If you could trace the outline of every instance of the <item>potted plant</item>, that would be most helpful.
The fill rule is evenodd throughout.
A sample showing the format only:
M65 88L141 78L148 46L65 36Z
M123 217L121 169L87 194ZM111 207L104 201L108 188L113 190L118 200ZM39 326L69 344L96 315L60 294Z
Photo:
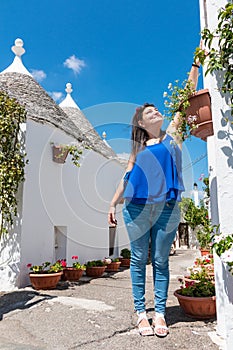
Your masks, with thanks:
M184 288L181 288L175 291L174 294L176 296L181 307L187 316L198 319L205 319L214 318L216 315L216 303L215 290L215 286L212 282L208 280L203 278L199 283L195 283Z
M106 270L104 271L109 272L115 272L119 271L119 266L120 268L121 262L120 263L119 258L112 259L108 258L105 258L104 261L106 265Z
M177 79L174 84L170 83L168 86L169 93L165 92L164 95L165 99L166 115L169 120L173 120L177 112L179 112L179 116L180 124L176 132L183 141L192 135L200 138L206 141L207 137L213 135L213 127L211 109L211 102L209 92L207 89L196 91L193 87L193 83L188 80L184 80L180 85Z
M195 283L198 283L202 281L212 281L210 282L214 283L214 272L213 265L211 269L206 265L204 266L192 266L187 269L187 275L186 275L179 279L179 280L182 284L182 287L186 287L191 286Z
M90 147L86 145L84 141L80 143L77 143L74 142L70 144L63 144L55 145L52 141L51 143L53 154L53 161L57 163L64 163L69 153L72 157L72 162L78 167L80 167L80 158L82 154L84 149L89 149Z
M63 267L61 263L62 262L57 261L56 263L52 264L49 262L45 262L40 265L33 265L30 263L26 266L33 272L29 273L30 281L34 289L38 290L41 289L55 289L63 273Z
M64 147L66 146L58 145L54 145L53 143L52 147L53 157L53 161L57 163L64 164L68 155L69 151L69 150Z
M121 266L124 267L129 267L130 265L131 251L127 248L125 248L121 250L120 255L119 261L121 262Z
M86 266L86 275L90 277L100 277L104 274L106 267L106 265L103 260L91 260L93 261L88 261L85 266Z
M82 277L83 273L85 270L85 265L84 265L79 262L78 261L78 257L79 256L76 255L72 256L72 260L74 260L72 266L66 266L63 268L63 272L64 280L73 281L77 281Z
M222 86L221 84L220 88L223 94L227 93L230 99L231 115L233 115L233 81L232 58L232 51L233 31L233 23L232 18L233 4L229 2L224 6L219 9L218 20L217 26L215 30L211 31L207 28L204 29L201 34L202 39L207 48L203 49L198 47L195 52L195 59L197 59L203 64L207 63L205 75L219 71L222 73L223 79Z

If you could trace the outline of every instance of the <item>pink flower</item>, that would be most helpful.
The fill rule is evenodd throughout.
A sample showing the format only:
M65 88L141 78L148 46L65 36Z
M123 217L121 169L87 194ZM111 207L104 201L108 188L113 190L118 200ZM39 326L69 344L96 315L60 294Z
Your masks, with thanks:
M64 260L66 259L62 260L61 259L61 263L62 267L66 267L67 265L66 261Z
M72 256L72 259L77 260L78 258L77 254L76 256Z
M27 265L28 268L32 267L32 264L30 263L28 264Z

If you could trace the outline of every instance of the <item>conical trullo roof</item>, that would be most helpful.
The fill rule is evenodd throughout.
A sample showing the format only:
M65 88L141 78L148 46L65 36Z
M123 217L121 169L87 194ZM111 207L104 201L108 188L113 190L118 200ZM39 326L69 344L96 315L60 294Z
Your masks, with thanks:
M72 85L70 83L66 83L66 89L67 95L65 99L59 104L72 121L81 131L87 138L91 144L92 148L93 148L98 152L104 155L108 158L118 158L118 161L122 163L122 162L117 156L110 146L105 143L101 138L92 125L81 111L80 109L71 96L72 89Z
M88 122L77 105L69 108L72 108L72 114L76 110L76 115L83 119L80 124L69 114L66 107L66 112L60 107L55 102L48 94L33 78L26 68L24 67L20 56L26 51L23 48L21 39L17 39L18 49L16 47L16 57L20 58L15 65L15 61L6 69L0 73L0 90L6 92L11 98L15 98L21 105L24 105L27 112L27 118L35 121L39 123L46 123L58 128L74 138L80 142L85 141L85 144L91 147L95 151L100 153L107 158L117 158L116 154L109 148L105 147L98 147L98 141L93 144L93 137L87 137L84 132L80 127L85 122L87 125ZM98 134L94 130L92 135L94 135L102 141ZM12 50L14 52L13 47Z

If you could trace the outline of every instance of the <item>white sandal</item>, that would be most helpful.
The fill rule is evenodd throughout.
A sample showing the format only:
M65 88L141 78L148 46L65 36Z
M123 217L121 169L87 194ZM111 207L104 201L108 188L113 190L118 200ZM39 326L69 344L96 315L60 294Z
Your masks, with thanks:
M149 324L149 322L146 315L146 312L140 312L142 313L137 313L138 317L137 325L139 332L140 335L145 336L153 336L154 334L152 327ZM140 324L142 320L146 320L148 324L148 326L140 327Z
M154 328L154 334L159 337L166 337L168 335L169 331L167 325L166 327L166 322L163 314L159 313L156 313L154 317L152 319L152 325ZM165 325L158 324L158 320L161 319L164 321ZM158 332L159 329L165 331L162 333Z

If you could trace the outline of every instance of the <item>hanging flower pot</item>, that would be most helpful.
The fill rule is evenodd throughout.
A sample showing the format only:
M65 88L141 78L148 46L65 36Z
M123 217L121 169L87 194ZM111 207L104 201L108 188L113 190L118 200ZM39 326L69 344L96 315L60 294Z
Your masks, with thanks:
M65 161L69 152L69 150L64 148L65 147L53 145L52 147L53 155L53 160L54 162L62 164L66 162Z
M39 274L34 273L30 273L29 275L31 284L34 289L38 290L43 289L41 290L48 289L55 289L57 285L60 280L62 274L63 274L62 270L61 272L49 273L37 273Z
M191 134L205 141L206 141L208 136L212 136L214 134L213 127L211 108L211 101L209 91L208 89L203 89L198 91L193 95L189 98L190 105L187 109L186 112L187 118L192 117L196 117L195 123L197 126L197 128L192 129Z

